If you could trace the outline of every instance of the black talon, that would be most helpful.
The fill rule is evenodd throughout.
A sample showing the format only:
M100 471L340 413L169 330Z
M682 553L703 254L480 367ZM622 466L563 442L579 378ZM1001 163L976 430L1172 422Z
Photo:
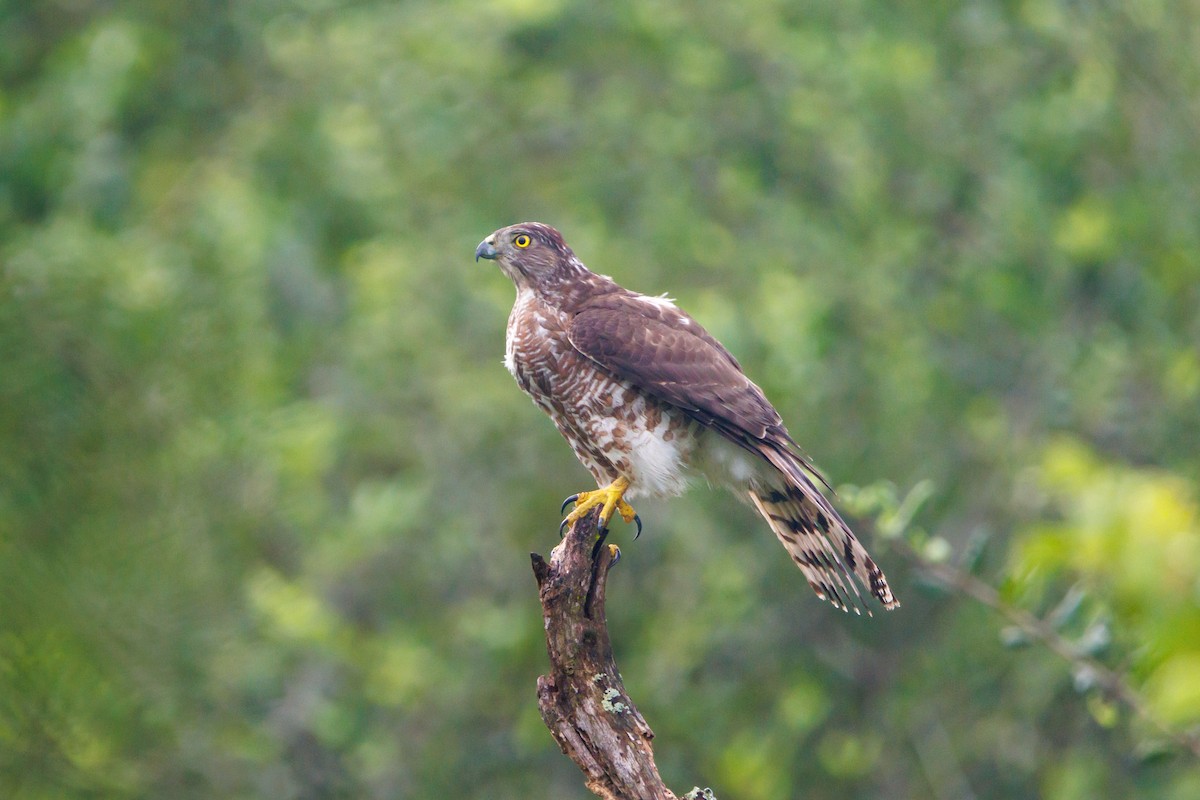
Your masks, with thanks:
M564 500L560 509L560 514L565 512L566 507L577 500L579 496L578 494L573 494Z
M642 522L639 515L635 514L634 522L636 523L637 528L634 539L636 540L639 538L642 532L643 527Z
M598 528L598 538L592 550L591 556L593 561L596 559L604 543L609 531L607 527Z
M565 529L568 523L568 519L564 518L561 523L559 528L560 540L565 536Z

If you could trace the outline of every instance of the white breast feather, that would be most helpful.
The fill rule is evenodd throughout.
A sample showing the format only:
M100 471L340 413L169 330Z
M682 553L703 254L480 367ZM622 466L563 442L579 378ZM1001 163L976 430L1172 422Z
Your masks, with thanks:
M523 310L524 306L531 302L534 298L532 290L524 289L519 291L510 315L506 336L506 348L504 362L506 368L516 379L517 375L517 368L515 362L515 352L516 346L515 335L516 321Z
M689 480L685 468L686 460L692 444L691 437L687 435L675 435L670 442L662 438L667 429L666 419L653 429L638 428L629 432L626 441L630 448L629 460L633 481L631 495L674 496L682 493L688 488Z

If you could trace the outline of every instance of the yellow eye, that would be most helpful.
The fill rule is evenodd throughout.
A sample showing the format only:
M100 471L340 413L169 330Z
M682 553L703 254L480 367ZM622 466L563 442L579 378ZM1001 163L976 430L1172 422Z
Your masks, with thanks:
M531 240L529 236L525 234L518 234L513 241L518 248L527 248L531 244Z

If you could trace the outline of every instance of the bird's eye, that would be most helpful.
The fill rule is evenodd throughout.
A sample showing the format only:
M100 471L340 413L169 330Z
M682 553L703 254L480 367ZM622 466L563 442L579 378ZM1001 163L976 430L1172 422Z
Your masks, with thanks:
M513 240L515 245L519 248L525 249L531 244L531 240L529 236L525 234L519 234Z

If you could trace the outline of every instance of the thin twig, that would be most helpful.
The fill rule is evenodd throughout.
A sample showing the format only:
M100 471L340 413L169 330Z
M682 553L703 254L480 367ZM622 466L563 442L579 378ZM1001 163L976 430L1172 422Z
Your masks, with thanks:
M1039 641L1051 651L1079 670L1086 670L1098 686L1125 705L1144 721L1185 750L1200 758L1200 734L1173 729L1154 714L1142 694L1132 686L1126 676L1080 651L1078 647L1059 633L1057 629L1045 620L1004 601L996 589L967 572L945 563L935 563L924 558L903 540L896 540L899 549L929 575L944 585L957 590L999 613L1033 640Z

